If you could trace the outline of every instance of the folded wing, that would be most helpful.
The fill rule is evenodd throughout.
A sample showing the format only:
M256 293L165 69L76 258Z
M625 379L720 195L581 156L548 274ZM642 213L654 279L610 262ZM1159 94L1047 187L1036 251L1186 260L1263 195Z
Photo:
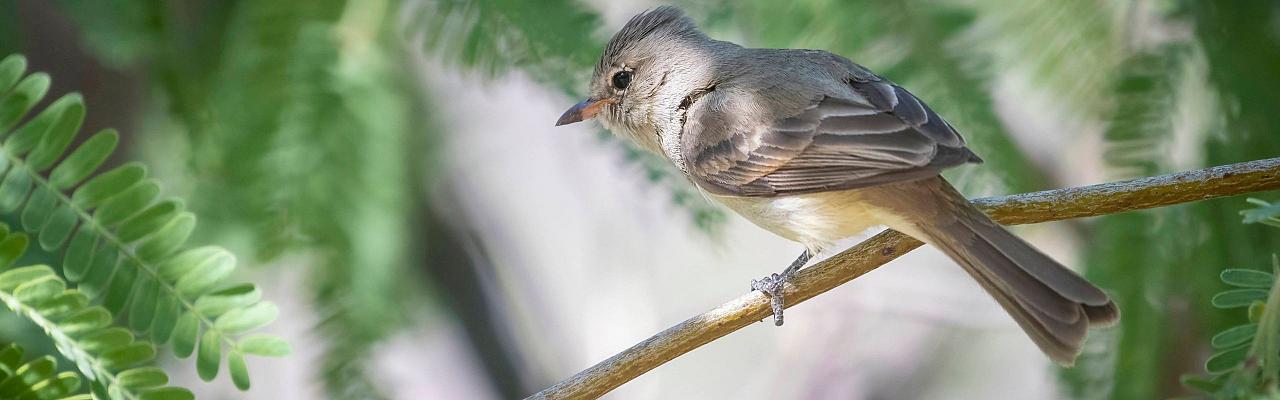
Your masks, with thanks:
M969 162L982 162L966 146L959 134L920 100L903 88L873 76L869 79L850 79L848 83L856 95L844 96L822 95L796 115L761 124L720 113L730 112L729 108L695 107L689 110L683 134L684 143L700 143L699 138L715 140L714 144L698 148L686 147L685 159L688 172L705 189L717 194L756 197L767 197L848 189L935 176L943 169Z

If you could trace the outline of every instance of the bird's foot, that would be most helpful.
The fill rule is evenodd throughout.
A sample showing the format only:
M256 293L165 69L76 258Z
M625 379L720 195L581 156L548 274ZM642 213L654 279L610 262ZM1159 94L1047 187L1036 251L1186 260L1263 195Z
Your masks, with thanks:
M793 274L785 272L782 274L775 273L761 279L752 279L751 284L752 290L758 290L769 296L774 319L775 326L779 326L783 325L784 302L783 291L786 284Z

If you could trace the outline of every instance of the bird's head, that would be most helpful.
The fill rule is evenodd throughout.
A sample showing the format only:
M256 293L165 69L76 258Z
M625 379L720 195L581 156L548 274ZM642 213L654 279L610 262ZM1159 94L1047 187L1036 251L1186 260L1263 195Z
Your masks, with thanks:
M694 23L676 7L664 6L640 14L634 17L611 38L594 70L588 89L588 98L566 111L557 122L557 126L598 118L608 129L637 141L643 146L654 151L657 139L655 135L661 125L672 121L683 97L711 79L716 58L714 42L698 30Z

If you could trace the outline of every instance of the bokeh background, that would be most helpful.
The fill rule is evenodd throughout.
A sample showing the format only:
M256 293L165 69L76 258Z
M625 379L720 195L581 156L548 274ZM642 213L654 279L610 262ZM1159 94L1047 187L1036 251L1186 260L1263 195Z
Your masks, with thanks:
M165 362L176 379L205 399L475 399L524 397L665 328L746 292L749 280L780 270L802 249L708 203L662 161L612 138L595 123L553 128L553 121L580 96L603 44L630 16L661 3L637 0L312 0L0 0L0 55L18 52L54 78L51 98L73 90L83 93L89 110L84 129L119 128L123 150L113 162L140 159L201 218L196 241L230 246L248 267L245 272L283 312L268 330L291 339L295 352L285 359L251 360L256 387L240 394L225 380L201 383L189 362ZM691 1L676 1L714 37L753 46L817 48L842 54L913 90L959 129L988 163L947 172L971 196L1012 193L1143 176L1280 155L1280 2L1260 1L1138 0L903 0ZM1240 223L1241 197L1147 211L1019 228L1017 232L1110 291L1125 312L1119 327L1094 332L1076 369L1052 367L993 301L941 254L926 248L791 310L783 328L760 323L694 351L614 391L610 398L806 398L810 399L1163 398L1184 394L1178 376L1202 371L1210 334L1245 317L1208 306L1223 267L1266 268L1280 234ZM0 338L40 348L42 337L8 317L0 319Z

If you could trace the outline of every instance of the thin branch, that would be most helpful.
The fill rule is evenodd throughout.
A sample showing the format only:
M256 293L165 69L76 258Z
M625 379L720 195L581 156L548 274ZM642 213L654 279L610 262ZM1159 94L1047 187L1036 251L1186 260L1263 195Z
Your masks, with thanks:
M975 200L976 204L999 222L1012 225L1112 214L1280 188L1280 157L1179 173L1111 183ZM752 292L661 332L640 343L530 397L534 399L565 399L596 398L676 357L769 316L770 312L769 299L759 292ZM922 245L919 241L892 230L887 230L814 266L801 270L793 279L785 294L789 307L809 299L858 277Z

